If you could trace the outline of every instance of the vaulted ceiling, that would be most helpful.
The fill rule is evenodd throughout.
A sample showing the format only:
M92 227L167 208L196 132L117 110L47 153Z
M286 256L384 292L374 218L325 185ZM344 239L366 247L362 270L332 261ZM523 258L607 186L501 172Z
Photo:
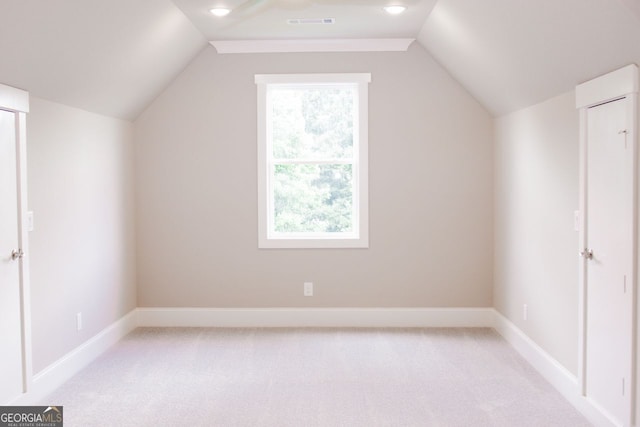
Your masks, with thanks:
M25 89L36 96L101 114L133 120L211 40L351 38L414 38L475 97L496 117L572 89L579 83L632 62L640 63L640 0L397 0L101 0L0 0L0 82ZM335 18L335 24L291 25L286 19ZM392 3L407 5L406 13L398 16L385 15L381 7ZM226 18L213 17L208 11L212 6L227 5L232 11Z
M36 96L101 114L132 120L149 104L207 43L205 38L170 0L0 0L0 82L27 90Z
M580 83L633 62L640 64L640 7L633 13L633 2L640 6L640 0L481 0L440 0L428 18L419 36L420 43L494 115L500 115L531 105L572 89Z

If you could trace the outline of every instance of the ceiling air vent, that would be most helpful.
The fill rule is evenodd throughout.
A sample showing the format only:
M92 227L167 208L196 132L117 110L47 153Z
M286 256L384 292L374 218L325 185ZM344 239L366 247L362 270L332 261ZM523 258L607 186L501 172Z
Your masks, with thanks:
M335 22L335 18L298 18L296 19L289 19L287 20L288 24L298 25L299 24L334 24Z

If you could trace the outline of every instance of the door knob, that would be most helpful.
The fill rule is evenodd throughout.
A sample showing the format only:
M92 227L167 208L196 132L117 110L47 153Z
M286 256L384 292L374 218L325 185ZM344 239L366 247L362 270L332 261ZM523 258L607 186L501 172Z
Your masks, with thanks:
M586 259L590 259L589 260L593 259L593 250L587 249L585 248L584 250L580 252L580 255Z
M23 258L24 254L25 253L21 250L23 249L18 249L17 251L15 250L12 251L11 255L11 259L14 260L20 259Z

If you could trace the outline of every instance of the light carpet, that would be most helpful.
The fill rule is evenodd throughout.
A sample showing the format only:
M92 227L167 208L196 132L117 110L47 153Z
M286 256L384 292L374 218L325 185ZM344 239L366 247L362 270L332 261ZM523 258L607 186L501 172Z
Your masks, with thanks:
M378 426L470 426L566 427L591 425L492 329L446 328L343 329L339 328L138 328L44 400L41 405L64 405L65 427L108 426Z

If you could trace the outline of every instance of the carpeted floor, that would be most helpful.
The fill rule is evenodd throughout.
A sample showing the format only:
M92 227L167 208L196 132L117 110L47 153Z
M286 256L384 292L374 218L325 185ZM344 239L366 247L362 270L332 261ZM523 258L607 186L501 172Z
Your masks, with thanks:
M324 329L294 328L290 329L138 328L46 399L41 405L64 405L65 427L109 426L346 426L462 426L566 427L591 425L492 329Z

